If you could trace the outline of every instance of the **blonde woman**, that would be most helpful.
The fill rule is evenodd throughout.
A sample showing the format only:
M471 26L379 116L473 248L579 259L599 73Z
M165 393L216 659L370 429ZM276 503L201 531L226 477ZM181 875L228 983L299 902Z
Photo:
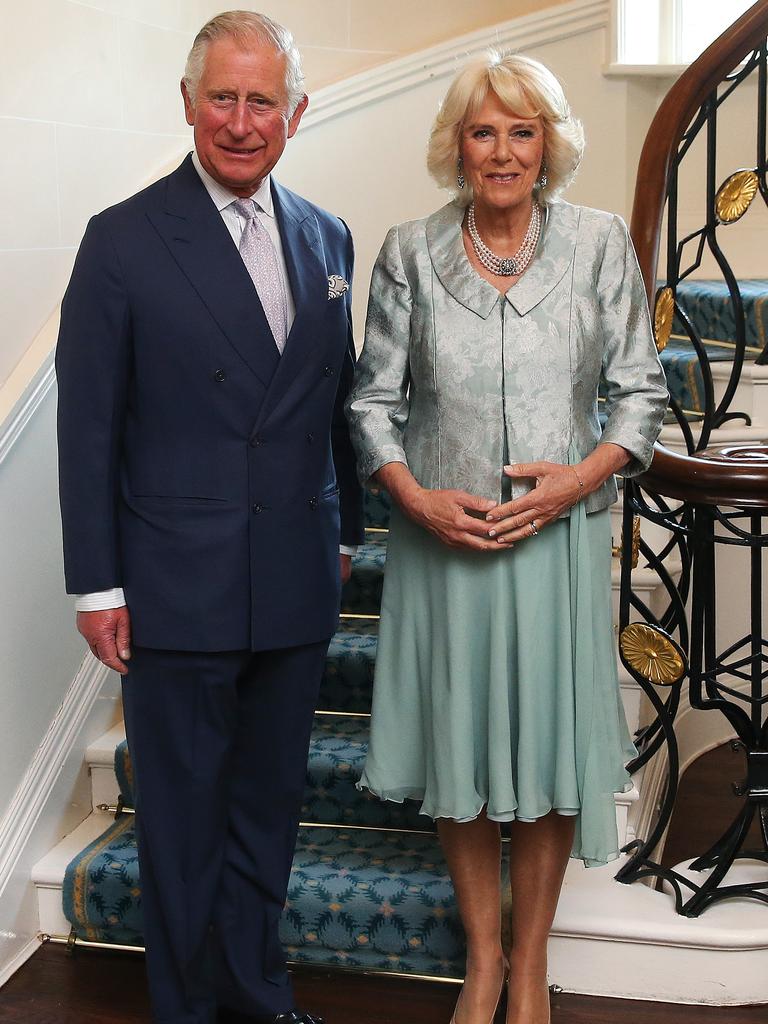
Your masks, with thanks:
M386 800L415 799L437 823L467 938L466 978L454 1015L455 1024L490 1024L501 996L506 967L501 945L500 822L509 822L513 944L509 961L508 1024L548 1024L546 945L569 855L600 865L618 856L614 795L630 784L623 766L633 753L619 696L612 636L609 507L618 496L613 474L631 476L648 467L668 398L652 338L643 284L626 227L618 216L569 204L559 198L580 164L584 137L552 72L534 60L493 52L462 69L451 85L432 130L427 165L437 182L455 193L452 202L424 220L401 224L388 232L372 278L365 344L347 407L362 478L394 498L380 630L369 754L361 784ZM598 419L598 388L603 381L606 398L603 430Z

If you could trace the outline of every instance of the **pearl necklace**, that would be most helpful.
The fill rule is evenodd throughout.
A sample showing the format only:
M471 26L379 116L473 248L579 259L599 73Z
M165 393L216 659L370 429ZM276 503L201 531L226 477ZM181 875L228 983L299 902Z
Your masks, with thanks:
M534 201L530 223L522 243L518 251L512 257L498 257L487 247L480 236L476 226L474 208L474 203L470 204L468 211L468 230L475 253L484 267L497 276L509 276L520 275L526 270L534 255L541 232L542 215L540 206Z

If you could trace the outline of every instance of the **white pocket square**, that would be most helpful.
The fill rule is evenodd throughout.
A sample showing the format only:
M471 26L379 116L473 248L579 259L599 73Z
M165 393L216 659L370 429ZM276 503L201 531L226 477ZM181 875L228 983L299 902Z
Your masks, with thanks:
M344 278L339 275L330 275L328 278L328 296L329 300L341 297L349 288L349 284Z

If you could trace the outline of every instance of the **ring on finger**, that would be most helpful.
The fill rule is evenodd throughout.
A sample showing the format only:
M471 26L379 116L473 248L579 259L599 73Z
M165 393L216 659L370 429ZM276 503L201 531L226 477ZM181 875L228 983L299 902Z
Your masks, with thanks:
M532 520L529 525L530 525L530 536L533 537L538 535L539 531L536 525L536 521Z

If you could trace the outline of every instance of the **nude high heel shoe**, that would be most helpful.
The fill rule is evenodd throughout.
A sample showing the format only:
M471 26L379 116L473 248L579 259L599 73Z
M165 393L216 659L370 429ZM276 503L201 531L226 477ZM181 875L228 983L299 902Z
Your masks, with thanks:
M489 1024L493 1024L508 978L509 968L507 963L505 962L499 993L494 1010L490 1019ZM457 1024L457 1019L456 1015L459 1008L463 991L463 985L462 989L457 1000L451 1020L449 1024Z

